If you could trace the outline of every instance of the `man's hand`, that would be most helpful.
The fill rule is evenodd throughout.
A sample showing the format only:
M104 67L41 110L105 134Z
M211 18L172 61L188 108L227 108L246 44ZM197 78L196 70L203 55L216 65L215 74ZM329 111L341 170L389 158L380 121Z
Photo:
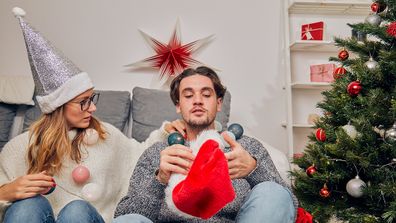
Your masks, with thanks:
M187 175L190 168L194 159L194 156L191 149L183 145L176 144L171 146L170 146L163 150L160 154L160 163L159 170L157 176L158 181L164 184L168 184L170 177L172 173L177 173Z
M184 121L179 119L176 120L166 124L164 128L166 132L171 133L177 131L185 138L186 138L186 125Z
M32 197L47 192L49 188L55 186L55 184L52 177L47 175L45 171L37 174L31 174L22 176L17 178L13 181L7 184L3 185L0 189L0 200L13 202L14 201Z
M230 145L231 151L232 152L225 153L225 156L228 162L229 174L231 179L237 179L245 177L253 171L257 164L255 159L236 141L231 138L227 133L224 132L220 135L222 135L226 142Z

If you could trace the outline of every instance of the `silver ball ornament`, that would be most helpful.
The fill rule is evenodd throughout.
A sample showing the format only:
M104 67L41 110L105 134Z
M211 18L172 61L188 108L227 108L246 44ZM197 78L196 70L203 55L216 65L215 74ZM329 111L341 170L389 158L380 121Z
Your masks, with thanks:
M346 186L346 190L349 195L355 198L360 198L363 194L362 188L365 187L366 187L366 183L360 179L358 175L353 179L349 180Z
M234 134L235 133L233 133L229 131L225 131L224 133L229 135L233 140L236 140L236 138ZM226 147L230 147L230 146L222 136L223 145Z
M367 16L365 20L365 22L375 26L379 26L382 20L381 17L376 14L372 14L368 16Z
M357 137L357 133L356 128L352 125L348 124L346 125L345 125L342 127L343 129L347 134L350 138L355 139Z
M378 68L379 65L377 61L375 61L371 56L370 58L366 63L365 61L365 65L368 69L373 70L377 68Z
M382 27L386 27L391 24L390 23L390 22L385 20L383 20L380 24L379 26Z
M395 142L396 140L396 121L391 128L385 131L385 140L388 142Z
M221 132L223 127L222 128L222 124L219 122L215 120L214 122L215 128L215 129L217 132Z

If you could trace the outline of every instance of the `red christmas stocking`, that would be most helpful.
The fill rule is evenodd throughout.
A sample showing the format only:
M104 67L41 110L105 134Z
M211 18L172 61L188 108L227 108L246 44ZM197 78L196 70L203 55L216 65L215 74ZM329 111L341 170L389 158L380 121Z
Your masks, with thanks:
M172 194L172 198L177 209L190 215L204 219L208 219L214 215L235 198L235 193L229 175L227 161L223 152L216 141L209 139L203 143L198 153L186 178L174 187Z

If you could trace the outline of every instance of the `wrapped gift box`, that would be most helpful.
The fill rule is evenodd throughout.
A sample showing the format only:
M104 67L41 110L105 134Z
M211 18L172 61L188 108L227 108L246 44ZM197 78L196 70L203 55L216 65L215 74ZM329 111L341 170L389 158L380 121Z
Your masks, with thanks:
M321 64L317 65L311 65L310 68L310 81L313 82L332 82L334 81L333 72L336 67L335 64Z
M323 40L324 24L323 22L317 22L313 23L307 24L302 25L301 36L301 40Z

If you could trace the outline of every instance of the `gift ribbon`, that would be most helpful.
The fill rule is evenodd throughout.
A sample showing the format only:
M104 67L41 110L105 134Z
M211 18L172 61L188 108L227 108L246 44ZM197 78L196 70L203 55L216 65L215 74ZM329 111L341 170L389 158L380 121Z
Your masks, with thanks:
M313 29L309 26L309 23L307 27L305 27L305 31L303 31L302 39L303 38L305 37L309 40L313 39L313 36L311 34L312 31L318 31L323 30L323 28L319 28Z

